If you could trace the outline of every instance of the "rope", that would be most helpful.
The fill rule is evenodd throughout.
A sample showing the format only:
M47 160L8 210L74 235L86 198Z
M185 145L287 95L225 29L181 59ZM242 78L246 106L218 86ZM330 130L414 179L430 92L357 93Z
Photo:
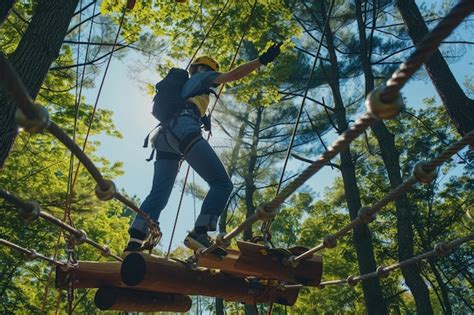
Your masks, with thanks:
M468 235L457 239L448 243L438 243L432 250L419 255L391 265L386 267L382 266L377 267L376 271L358 276L349 276L345 279L326 281L320 283L319 287L323 288L328 285L343 284L348 284L352 286L356 285L357 283L368 279L377 277L384 278L388 276L390 272L394 271L403 267L414 264L426 259L433 257L444 257L449 255L458 247L467 242L474 240L474 232Z
M0 238L0 244L1 244L8 247L12 249L20 252L26 255L26 258L30 260L30 259L34 259L38 258L46 261L54 265L66 268L69 268L66 263L58 261L52 258L48 257L36 252L36 251L24 248L16 244L6 240L2 238Z
M230 0L227 0L223 7L215 17L210 26L204 37L201 41L199 45L192 56L187 65L185 69L187 70L190 66L192 62L196 56L199 51L202 47L204 43L207 39L211 31L212 31L220 17L225 10L227 6L230 2Z
M295 191L312 176L316 173L333 158L348 147L350 143L366 130L377 119L369 113L365 113L335 140L328 150L322 154L308 167L280 192L273 200L268 203L258 207L256 213L248 218L242 223L224 236L218 237L217 241L218 241L219 245L224 246L234 237L260 219L270 219L275 213L275 209L283 203L285 199ZM201 252L203 255L213 251L218 245L217 243Z
M74 270L70 270L66 275L67 291L67 311L68 315L72 315L73 313L74 290L75 289L74 285L75 275ZM67 259L67 263L76 267L78 266L78 262L75 251L75 245L74 240L70 238L67 240L66 245Z
M447 145L449 144L438 134L438 133L428 126L426 122L424 121L418 116L413 113L412 113L405 109L404 112L405 113L409 116L413 118L420 123L427 130L439 140L442 144ZM474 165L473 165L459 154L456 154L461 161L467 165L474 167Z
M334 0L331 3L327 16L325 20L322 34L318 45L317 50L313 63L309 78L308 77L307 83L303 97L292 133L289 146L288 147L283 167L277 188L276 195L280 192L281 186L283 182L284 176L293 145L296 135L299 124L304 108L305 103L310 87L314 72L318 61L322 46L323 41L329 25L329 21L331 16L334 4ZM268 234L268 238L270 238L270 230L273 220L269 220L262 224L262 234L265 239Z
M26 202L7 192L0 189L0 197L19 208L20 208L20 216L28 222L32 221L39 217L52 224L69 233L72 240L76 244L86 243L101 251L102 255L111 257L118 261L123 261L120 257L111 253L109 247L100 244L88 238L85 232L78 229L64 222L52 215L41 210L39 204L36 202Z
M177 210L175 219L171 236L168 248L166 257L169 257L170 252L176 228L179 215L184 197L185 190L190 170L190 166L188 165L185 176L184 181L183 188L181 192L180 198Z
M434 54L441 43L463 20L474 11L474 1L470 0L461 0L422 41L418 43L415 50L404 63L401 64L398 70L393 73L392 77L387 81L387 85L382 92L380 96L381 100L385 102L389 102L395 99L399 92L416 71Z
M187 181L190 170L190 165L188 165L182 189L178 206L174 223L171 237L170 242L167 253L167 257L168 257L171 249L172 241L173 240L176 227L180 211L184 196L185 190L187 185ZM244 39L249 29L250 23L258 1L256 0L251 10L249 17L246 22L244 30L239 42L235 53L230 64L229 69L233 67L235 62ZM217 103L222 92L224 87L222 84L216 96L216 100L211 108L209 116L211 116ZM207 141L209 141L211 133L209 133L207 137ZM195 54L196 55L197 51Z
M92 17L90 25L89 31L84 60L84 65L82 69L81 79L79 81L79 66L76 70L76 93L74 121L72 141L76 143L76 138L77 126L79 111L81 96L82 96L83 84L85 77L86 64L87 62L90 45L91 40L97 1L95 1L93 6ZM73 179L72 175L73 171L74 155L71 151L70 168L68 178L68 192L66 206L66 210L68 217L70 214L74 184L76 180L76 178ZM78 45L78 49L77 62L79 64L80 53L80 49L81 45ZM80 39L81 29L79 25L79 43ZM81 82L78 85L77 82ZM70 220L71 224L72 222L71 218ZM80 13L80 18L82 15ZM81 5L82 7L82 0Z
M123 24L127 10L128 9L124 8L120 20L118 29L111 49L104 72L99 88L94 105L93 109L84 141L82 148L82 151L86 152L85 151L95 115L98 105L102 90L108 71L117 43ZM81 164L79 163L76 168L76 170L72 184L72 190L76 182ZM134 4L134 0L127 0L127 8L133 4Z
M293 181L280 192L273 200L266 204L260 206L255 214L248 218L241 224L225 235L217 238L218 244L224 247L234 237L260 219L269 220L274 217L277 208L293 193L305 182L316 173L335 156L347 148L351 142L374 122L377 119L367 112L360 118L334 142L332 146L307 168ZM444 38L448 36L461 21L474 10L474 2L467 0L462 0L459 4L453 8L451 12L439 23L437 27L420 42L415 51L408 59L392 76L380 94L380 99L382 102L389 103L399 97L399 92L403 86L414 73L434 52ZM438 160L434 161L430 164L424 166L425 170L434 169L441 164L444 158L442 155ZM201 252L201 254L209 253L219 245L215 244ZM322 248L320 244L318 250Z
M332 248L336 246L337 240L358 226L372 222L375 218L375 214L392 201L396 200L401 195L407 192L413 186L421 180L416 177L417 168L415 166L414 174L397 187L392 190L380 200L371 207L364 207L359 210L359 216L351 222L335 233L325 237L322 243L298 256L289 258L289 262L293 265L306 258L310 257L315 253L325 248ZM452 144L444 150L439 155L428 162L420 164L422 171L426 173L430 173L467 145L474 144L474 132L473 130L458 141Z

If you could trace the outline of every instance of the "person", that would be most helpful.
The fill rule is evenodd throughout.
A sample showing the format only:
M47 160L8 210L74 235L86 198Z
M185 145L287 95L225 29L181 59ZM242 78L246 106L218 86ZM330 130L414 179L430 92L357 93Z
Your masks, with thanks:
M149 215L157 224L161 212L166 206L174 184L182 157L206 182L210 188L202 204L201 211L194 225L194 229L186 236L185 245L194 250L199 248L212 246L213 242L206 232L216 230L217 222L226 205L233 188L233 185L222 163L208 142L202 137L200 118L205 116L209 103L209 97L208 93L196 95L196 93L219 85L238 80L248 75L261 66L270 63L279 55L281 43L272 45L268 50L256 59L241 65L226 73L219 73L219 64L212 58L205 56L195 59L189 68L190 77L184 85L181 91L181 96L186 102L185 108L172 119L159 129L152 142L156 151L156 159L154 163L154 173L151 191L142 203L140 208ZM137 214L129 230L130 238L125 251L138 251L147 237L148 228L147 223L142 216ZM226 255L226 251L218 247L213 254Z

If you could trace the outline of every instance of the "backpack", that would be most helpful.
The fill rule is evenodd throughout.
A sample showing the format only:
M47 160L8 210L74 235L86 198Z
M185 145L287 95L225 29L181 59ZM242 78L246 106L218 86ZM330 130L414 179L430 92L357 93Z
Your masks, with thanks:
M181 90L189 78L188 72L186 70L178 68L171 68L165 77L155 85L156 93L153 99L152 115L161 122L149 132L144 141L143 148L148 147L149 138L151 133L156 129L169 121L184 109L186 105L186 99L181 97ZM211 89L206 87L206 89L198 91L187 97L190 97L203 94L214 94L218 99L218 95ZM210 116L204 116L200 119L206 131L210 131ZM153 149L151 154L147 161L151 161L154 155L155 149Z
M176 68L172 68L164 78L155 85L156 93L153 99L153 104L152 115L162 123L167 121L172 118L175 114L180 112L185 106L185 101L181 96L181 90L186 82L189 78L187 70Z

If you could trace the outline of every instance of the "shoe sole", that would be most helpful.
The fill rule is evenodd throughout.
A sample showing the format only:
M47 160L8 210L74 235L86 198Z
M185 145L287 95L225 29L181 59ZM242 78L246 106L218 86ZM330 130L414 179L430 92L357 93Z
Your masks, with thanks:
M199 251L197 250L202 249L208 248L202 244L189 236L185 238L184 243L187 247L195 251ZM223 248L219 247L216 248L216 249L211 252L210 253L219 257L223 257L227 255L227 253Z

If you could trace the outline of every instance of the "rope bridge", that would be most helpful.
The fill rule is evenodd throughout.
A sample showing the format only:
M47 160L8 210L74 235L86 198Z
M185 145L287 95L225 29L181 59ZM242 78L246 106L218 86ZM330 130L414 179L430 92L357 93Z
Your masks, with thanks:
M293 193L341 152L348 148L351 143L377 120L394 118L404 107L400 91L417 70L423 65L437 49L442 41L461 23L463 19L474 11L474 2L469 0L461 0L451 11L417 46L415 50L384 85L376 89L368 95L366 101L367 111L336 139L331 146L284 188L270 201L259 206L255 213L238 226L229 232L218 236L214 245L208 248L202 248L196 252L197 259L205 257L218 246L228 247L232 239L259 220L269 222L274 218L280 205ZM18 125L28 132L33 133L47 131L65 145L84 166L97 184L95 190L96 196L103 201L115 199L145 218L148 224L151 237L148 244L151 249L158 243L161 233L157 224L142 210L131 201L118 192L114 182L105 178L84 151L56 124L50 120L48 112L44 107L34 103L15 71L2 54L0 54L0 83L16 106L16 118ZM418 183L429 183L437 176L437 168L467 145L474 145L474 130L458 141L450 145L436 157L429 161L417 164L413 171L413 175L397 187L389 192L374 205L360 208L358 217L338 231L326 236L320 244L299 254L293 253L282 261L287 267L296 268L322 249L336 247L337 240L359 225L367 224L375 220L375 216L382 208ZM69 240L75 245L86 243L100 251L103 255L112 257L120 263L123 259L111 253L109 248L92 240L82 231L41 210L37 202L26 202L11 194L0 190L0 197L13 204L19 209L19 213L27 222L39 217L69 233ZM455 248L474 239L474 233L446 243L437 244L433 250L386 267L381 266L371 273L355 276L349 276L345 279L320 282L319 287L337 284L345 284L354 285L366 279L376 277L386 277L389 273L406 265L413 264L425 259L436 256L441 257L449 255ZM79 265L70 259L66 262L56 260L22 247L4 239L0 239L0 243L24 254L29 259L41 259L67 271L75 271ZM303 284L282 285L284 289L301 288ZM133 8L134 1L128 0L127 9Z

